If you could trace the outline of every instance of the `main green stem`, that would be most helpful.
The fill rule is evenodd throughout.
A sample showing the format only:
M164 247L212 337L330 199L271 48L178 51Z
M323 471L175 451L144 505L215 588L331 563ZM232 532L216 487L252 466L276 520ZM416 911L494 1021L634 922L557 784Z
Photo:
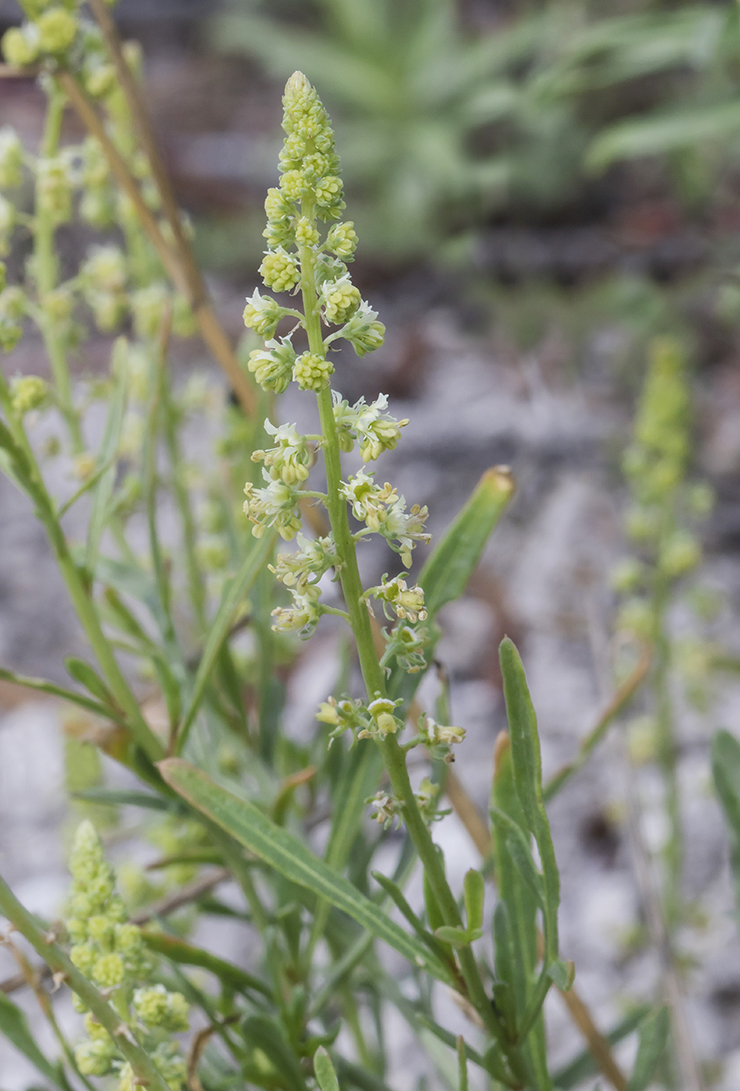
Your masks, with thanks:
M327 483L327 507L337 554L340 581L357 647L359 662L369 700L386 694L385 677L375 650L367 606L362 599L363 589L357 562L355 545L350 528L346 503L341 494L342 473L340 449L334 415L331 389L328 384L317 395L322 434ZM404 754L394 735L377 740L395 797L401 803L404 820L446 924L457 927L462 925L457 903L446 879L442 862L418 807L409 778ZM309 351L321 356L325 355L314 270L314 257L311 248L304 245L299 248L301 268L301 287ZM492 1008L471 949L466 947L459 951L460 966L470 1001L493 1036L503 1044L505 1040L505 1031ZM313 222L315 211L310 201L303 201L303 214ZM518 1068L517 1058L510 1058L513 1068Z

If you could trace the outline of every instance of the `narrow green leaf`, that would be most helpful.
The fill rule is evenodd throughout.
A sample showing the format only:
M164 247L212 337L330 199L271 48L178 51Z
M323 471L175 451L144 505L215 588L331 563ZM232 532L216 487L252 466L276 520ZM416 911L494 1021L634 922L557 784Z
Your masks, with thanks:
M497 973L508 988L508 996L502 996L508 1018L514 1025L515 1036L527 1016L533 993L533 984L538 958L537 906L542 902L541 881L539 876L528 882L525 877L528 871L535 870L526 833L527 827L514 780L511 742L508 733L501 733L496 741L492 795L492 811L505 815L520 831L520 838L513 840L509 823L501 819L493 822L493 842L496 879L500 901L505 907L494 916L494 935ZM540 1014L524 1042L522 1048L543 1088L550 1088L544 1022ZM519 845L525 856L523 863L512 852L512 845Z
M0 1031L34 1066L40 1073L59 1087L65 1086L60 1080L59 1072L47 1059L39 1049L30 1031L26 1017L22 1010L2 992L0 992Z
M485 886L482 874L473 868L466 873L464 880L464 896L468 931L477 931L482 929L484 908Z
M181 753L190 729L200 706L208 682L219 652L237 611L273 547L276 535L271 532L253 544L238 573L225 588L218 610L207 636L193 686L192 692L178 732L178 753Z
M632 1076L628 1084L627 1091L646 1091L651 1081L666 1047L670 1025L668 1008L663 1007L648 1017L641 1027L638 1051Z
M65 688L43 679L16 674L9 670L0 668L0 679L33 690L61 698L77 705L103 718L109 719L114 718L120 723L120 718L113 716L112 710L86 696Z
M548 965L558 957L558 941L557 918L560 896L559 874L547 815L543 801L540 746L535 711L531 700L521 659L512 641L507 637L502 641L499 651L510 736L514 781L526 823L537 844L542 866L544 897L545 960Z
M340 1091L338 1080L328 1051L322 1046L317 1049L313 1059L314 1071L320 1090L321 1091Z
M158 811L178 811L185 806L175 799L168 799L135 789L111 789L103 787L95 787L71 793L73 798L88 802L113 806L123 806L130 805Z
M408 935L371 901L359 892L348 880L332 871L324 862L314 856L305 844L274 823L252 803L239 798L217 785L199 770L180 759L168 759L158 764L162 776L179 794L211 819L241 844L262 859L286 878L326 899L378 938L386 942L414 964L425 968L442 980L452 984L451 977L440 961L416 937Z
M164 933L144 932L144 938L147 948L179 964L193 966L198 966L211 972L225 984L241 992L256 991L271 999L273 994L268 986L248 972L203 949Z
M458 1064L459 1080L459 1091L468 1091L468 1081L467 1060L466 1045L463 1036L459 1035L457 1039Z
M126 359L128 344L124 337L120 337L114 342L111 359L111 370L115 378L115 386L109 402L106 422L97 457L97 465L104 468L94 490L88 527L85 557L85 566L88 571L94 571L100 541L109 513L109 504L114 490L116 475L115 457L118 451L126 406L128 389Z
M486 544L514 491L514 482L507 469L495 466L484 473L471 496L429 557L422 569L418 582L424 590L427 613L431 619L443 605L458 598L464 591L469 579L479 562Z
M736 911L740 916L740 742L726 730L721 730L715 733L712 742L712 769L715 788L724 812L728 827L730 846L730 858L735 890Z
M108 707L114 707L114 701L106 685L91 665L85 661L76 657L68 657L65 661L66 668L71 677L82 685L96 698L104 705Z
M490 812L493 823L502 827L506 840L506 846L519 874L528 887L540 908L544 908L545 901L544 888L542 877L537 868L526 836L517 823L504 812L492 807Z
M433 937L424 927L423 923L413 911L397 884L380 872L372 871L372 876L379 884L390 898L423 942L433 942Z

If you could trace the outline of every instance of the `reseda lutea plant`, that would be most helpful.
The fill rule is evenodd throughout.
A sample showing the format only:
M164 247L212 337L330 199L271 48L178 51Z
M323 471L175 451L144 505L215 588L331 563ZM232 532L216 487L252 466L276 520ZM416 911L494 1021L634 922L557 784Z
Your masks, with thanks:
M245 307L246 325L266 339L240 374L267 420L259 427L234 408L220 414L216 468L203 467L196 489L182 461L187 397L173 389L168 370L170 333L203 312L166 286L164 260L142 220L142 193L160 218L154 174L139 145L124 82L102 88L98 108L106 128L80 150L60 144L62 115L89 58L103 59L111 38L78 24L94 47L42 60L49 99L46 154L32 158L7 136L1 166L33 171L37 201L27 219L35 250L24 286L9 289L19 311L4 328L7 348L23 333L22 317L38 323L50 361L51 381L0 378L0 468L35 507L97 663L68 659L71 688L1 670L3 679L62 698L88 717L88 738L137 778L140 788L124 793L99 785L83 794L99 806L128 805L159 813L168 830L157 866L179 887L144 912L145 929L129 918L91 825L81 826L72 855L73 889L66 927L34 919L0 878L0 910L85 1011L85 1037L72 1049L54 1018L51 999L27 971L65 1057L54 1066L39 1051L11 999L2 1000L0 1028L59 1091L116 1078L120 1089L229 1091L254 1086L269 1091L337 1090L386 1091L390 1079L383 1026L390 1017L407 1023L440 1081L448 1082L451 1061L464 1091L473 1065L492 1090L549 1091L557 1082L548 1064L543 1004L551 984L567 994L574 969L558 955L559 877L543 797L537 724L519 655L509 639L499 650L510 731L497 745L486 862L453 891L432 833L452 754L466 732L450 723L443 692L431 717L415 701L419 681L433 665L438 610L461 593L514 487L506 468L490 469L414 579L407 575L417 545L428 543L425 507L409 506L390 483L377 481L369 465L398 444L406 421L393 419L384 396L350 405L332 386L335 342L344 341L361 357L382 344L384 328L347 271L358 240L351 222L342 222L342 185L330 122L312 86L298 73L286 85L281 184L267 195L267 251L261 269L265 287L284 299L255 291ZM334 692L321 703L312 737L300 743L284 729L280 665L291 659L295 634L310 636L326 613L348 625L363 679L355 686L347 656ZM100 331L114 334L129 316L134 336L113 341L107 419L98 453L89 452L82 384L71 383L68 361L82 317L90 315ZM52 494L33 442L33 419L53 404L80 486L65 500ZM198 913L229 917L245 934L250 970L183 939L193 920L170 921L179 906L192 903ZM77 208L115 231L65 282L55 256L55 228ZM271 419L272 399L292 381L317 401L321 432L307 437ZM370 588L361 584L356 549L374 533L399 557L398 569ZM138 174L136 197L119 189L112 175L106 133ZM451 991L468 1021L458 1038L436 1020L440 990ZM149 714L138 679L118 663L121 650L159 694L163 724ZM87 495L91 500L84 544L73 544L63 519ZM45 184L49 156L66 168L50 217ZM179 537L163 542L158 519L165 497L179 516ZM403 891L418 864L423 872L423 906L411 907ZM204 1026L179 1050L173 1035L184 1033L190 1004ZM244 898L237 909L212 893L230 877ZM145 549L129 531L132 512L143 515ZM355 448L364 468L346 476L341 459ZM322 457L327 487L311 489L310 473ZM493 860L497 898L492 912L485 885ZM331 572L342 589L343 605L325 595ZM375 870L380 849L394 862L391 876ZM298 548L272 555L278 536ZM388 968L387 947L404 960ZM207 983L180 967L208 972ZM237 638L249 627L247 651Z

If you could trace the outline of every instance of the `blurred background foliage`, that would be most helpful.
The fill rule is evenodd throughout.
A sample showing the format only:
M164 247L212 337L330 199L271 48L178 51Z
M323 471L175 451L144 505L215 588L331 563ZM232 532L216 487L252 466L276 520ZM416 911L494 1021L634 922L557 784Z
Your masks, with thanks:
M688 213L698 214L735 173L740 141L740 18L737 3L574 2L467 4L449 0L230 0L209 26L214 46L225 53L250 56L278 81L300 66L321 86L337 120L345 174L363 238L381 260L391 263L434 252L451 239L502 217L543 221L564 213L581 218L622 197L632 183L629 166L648 157L664 176L665 186Z

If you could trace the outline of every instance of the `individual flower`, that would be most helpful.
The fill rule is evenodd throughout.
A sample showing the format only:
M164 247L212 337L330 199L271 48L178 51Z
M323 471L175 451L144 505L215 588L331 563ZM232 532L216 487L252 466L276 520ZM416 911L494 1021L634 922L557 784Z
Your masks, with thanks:
M382 740L390 734L394 734L403 729L403 724L394 714L395 708L402 704L402 700L395 701L384 697L378 697L368 705L368 711L371 717L371 722L364 730L359 733L358 738L375 737Z
M300 549L293 553L278 553L275 566L267 566L286 587L304 590L306 586L317 583L328 570L337 565L336 549L332 537L320 537L309 541L300 532L296 537Z
M437 723L426 713L421 719L419 725L419 735L424 745L431 749L438 747L450 747L464 741L466 730L455 726L442 726Z
M281 307L271 296L260 296L259 289L255 289L251 297L248 297L244 311L243 318L245 326L252 329L261 337L272 338L281 319L286 313L285 308Z
M296 359L296 355L289 339L285 338L280 341L271 340L267 342L264 349L250 351L247 366L249 370L263 389L279 394L286 390L291 380Z
M315 629L322 614L322 610L319 602L321 594L320 588L314 584L307 584L300 590L290 588L293 601L290 607L278 607L272 611L273 623L272 627L274 631L283 632L292 631L297 632L305 638L311 635Z
M348 275L337 280L324 282L321 287L320 300L326 322L334 324L345 324L358 309L362 301L359 290L352 283Z
M352 258L358 243L358 238L353 221L347 221L332 226L327 236L325 244L326 249L337 256L346 260Z
M358 737L358 730L370 727L371 720L367 709L359 699L353 699L345 696L338 701L331 695L326 702L322 702L316 715L317 721L327 724L333 728L329 736L329 746L338 737L348 730L352 732L354 742Z
M401 575L389 581L385 575L381 584L371 588L364 593L364 598L374 597L383 603L387 618L391 616L387 608L391 608L399 619L414 623L419 620L426 620L427 614L424 604L424 593L422 588L417 585L409 588Z
M397 825L400 825L400 813L402 806L390 793L381 790L376 793L365 802L371 805L371 817L387 830L395 820Z
M267 470L263 470L263 476L268 486L257 490L251 482L247 482L244 489L247 498L243 506L244 513L253 524L252 533L254 537L261 537L267 527L274 527L284 540L292 540L301 527L301 517L298 505L299 497L295 489L281 481L276 481L271 478Z
M276 439L276 446L267 450L255 450L252 454L252 461L262 462L273 480L279 480L290 486L297 486L308 478L310 470L311 455L306 438L297 432L295 425L287 424L276 426L267 419L264 423L265 431Z
M357 356L361 357L383 345L385 334L385 325L378 320L377 312L373 310L367 302L363 301L355 313L336 335L345 339L351 343Z

